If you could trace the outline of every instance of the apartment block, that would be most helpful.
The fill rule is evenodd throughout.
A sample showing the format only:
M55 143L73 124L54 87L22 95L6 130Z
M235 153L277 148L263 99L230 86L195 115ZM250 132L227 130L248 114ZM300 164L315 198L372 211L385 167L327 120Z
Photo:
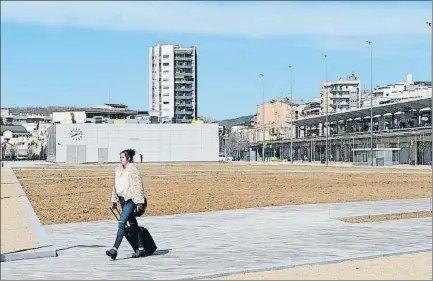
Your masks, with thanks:
M359 108L360 104L361 83L360 79L356 76L352 74L352 75L343 80L340 80L332 82L325 82L321 83L321 113L326 115L326 104L328 104L328 113L332 113L345 111L353 109Z
M149 48L149 111L156 112L160 123L190 123L197 118L198 114L197 101L197 51L195 46L189 47L183 47L179 45L170 45L163 43L159 43L155 46Z
M406 76L406 81L387 85L383 86L379 86L373 89L373 94L371 97L370 91L365 91L363 96L361 97L360 104L360 108L371 108L371 99L373 107L385 104L397 102L404 100L410 99L423 98L427 98L432 96L432 87L430 82L424 81L413 81L412 74L408 73Z
M263 141L263 133L265 136L265 141L283 139L288 139L292 134L295 138L295 130L290 125L290 120L295 120L299 117L301 110L298 105L285 98L278 98L262 104L257 105L257 141Z

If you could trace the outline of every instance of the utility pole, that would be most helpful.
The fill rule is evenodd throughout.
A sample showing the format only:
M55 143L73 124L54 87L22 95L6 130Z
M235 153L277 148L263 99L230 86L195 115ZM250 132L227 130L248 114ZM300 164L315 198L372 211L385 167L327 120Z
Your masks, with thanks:
M290 109L290 117L291 121L290 122L290 138L291 142L290 143L290 154L291 164L293 164L293 90L293 83L292 66L289 66L290 72L290 103L289 101Z
M262 128L263 132L262 139L262 161L265 162L265 89L264 76L265 75L261 74L260 75L262 79Z
M284 120L280 120L280 130L278 133L278 137L281 142L280 145L280 151L279 156L280 160L283 160L282 154L283 156L284 142L284 138L286 137L286 133L285 126L287 122ZM281 96L284 102L284 91L281 87ZM284 129L284 133L282 133L283 131L283 127Z
M369 44L370 48L370 119L371 125L370 132L370 136L371 156L371 166L374 166L373 155L373 108L373 73L372 75L373 67L373 62L372 58L373 50L372 41L365 41Z
M433 96L432 96L431 113L431 119L432 133L432 137L433 135L433 101ZM432 40L432 22L426 22L426 23L430 28L430 43ZM431 150L432 154L432 160L433 158L433 138L432 140ZM432 55L430 59L430 65L432 64L432 60L433 54L432 49L431 51ZM432 176L433 174L433 160L432 162ZM431 70L431 75L433 75L433 73ZM431 80L432 82L433 80L433 76Z
M327 166L329 165L328 156L329 155L328 148L328 128L329 126L328 121L328 117L329 111L328 113L329 103L329 93L328 80L327 61L327 56L328 55L324 54L323 55L325 59L325 78L326 98L326 107L325 111L326 117L326 122L325 120L326 125L325 138L326 136L325 143L326 146L325 151L326 164Z

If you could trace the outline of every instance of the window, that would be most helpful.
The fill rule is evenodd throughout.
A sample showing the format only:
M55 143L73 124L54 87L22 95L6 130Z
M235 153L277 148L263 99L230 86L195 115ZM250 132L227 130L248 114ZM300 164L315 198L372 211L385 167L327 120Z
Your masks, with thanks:
M163 78L163 81L169 81L169 78Z
M163 96L169 96L169 93L164 93Z
M164 74L168 74L170 72L168 70L164 70L163 73Z
M169 86L163 86L163 89L169 89Z
M169 55L163 55L163 58L169 58Z
M162 103L168 105L170 103L167 101L165 101Z
M169 66L169 63L163 63L163 66Z

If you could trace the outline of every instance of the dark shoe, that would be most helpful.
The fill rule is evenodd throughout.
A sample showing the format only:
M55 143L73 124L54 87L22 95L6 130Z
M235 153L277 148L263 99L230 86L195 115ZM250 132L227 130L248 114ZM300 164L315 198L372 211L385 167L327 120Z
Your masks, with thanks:
M153 248L155 249L151 249L147 250L146 248L145 255L146 256L150 256L156 251L157 247Z
M106 251L106 255L111 257L112 260L115 260L117 256L117 251L115 249L111 249Z
M132 256L132 258L137 258L146 256L145 255L145 251L144 249L142 250L136 250L136 251Z

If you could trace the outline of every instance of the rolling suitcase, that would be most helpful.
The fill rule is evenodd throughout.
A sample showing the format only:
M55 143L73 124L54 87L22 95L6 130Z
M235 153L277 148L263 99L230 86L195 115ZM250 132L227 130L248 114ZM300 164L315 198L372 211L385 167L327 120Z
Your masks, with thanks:
M145 255L148 256L152 255L156 250L157 248L156 243L155 243L153 238L149 232L148 229L141 226L140 225L139 230L140 234L143 240L145 251Z
M141 235L144 246L146 256L150 256L151 255L156 251L157 247L155 243L153 238L147 229L141 226L139 226L139 235ZM125 237L131 246L133 248L134 252L138 250L139 245L138 244L138 236L132 230L128 222L125 225ZM120 212L116 207L115 211L116 210L118 215L116 215L116 214L112 208L110 208L111 211L117 220L119 221L120 216Z

